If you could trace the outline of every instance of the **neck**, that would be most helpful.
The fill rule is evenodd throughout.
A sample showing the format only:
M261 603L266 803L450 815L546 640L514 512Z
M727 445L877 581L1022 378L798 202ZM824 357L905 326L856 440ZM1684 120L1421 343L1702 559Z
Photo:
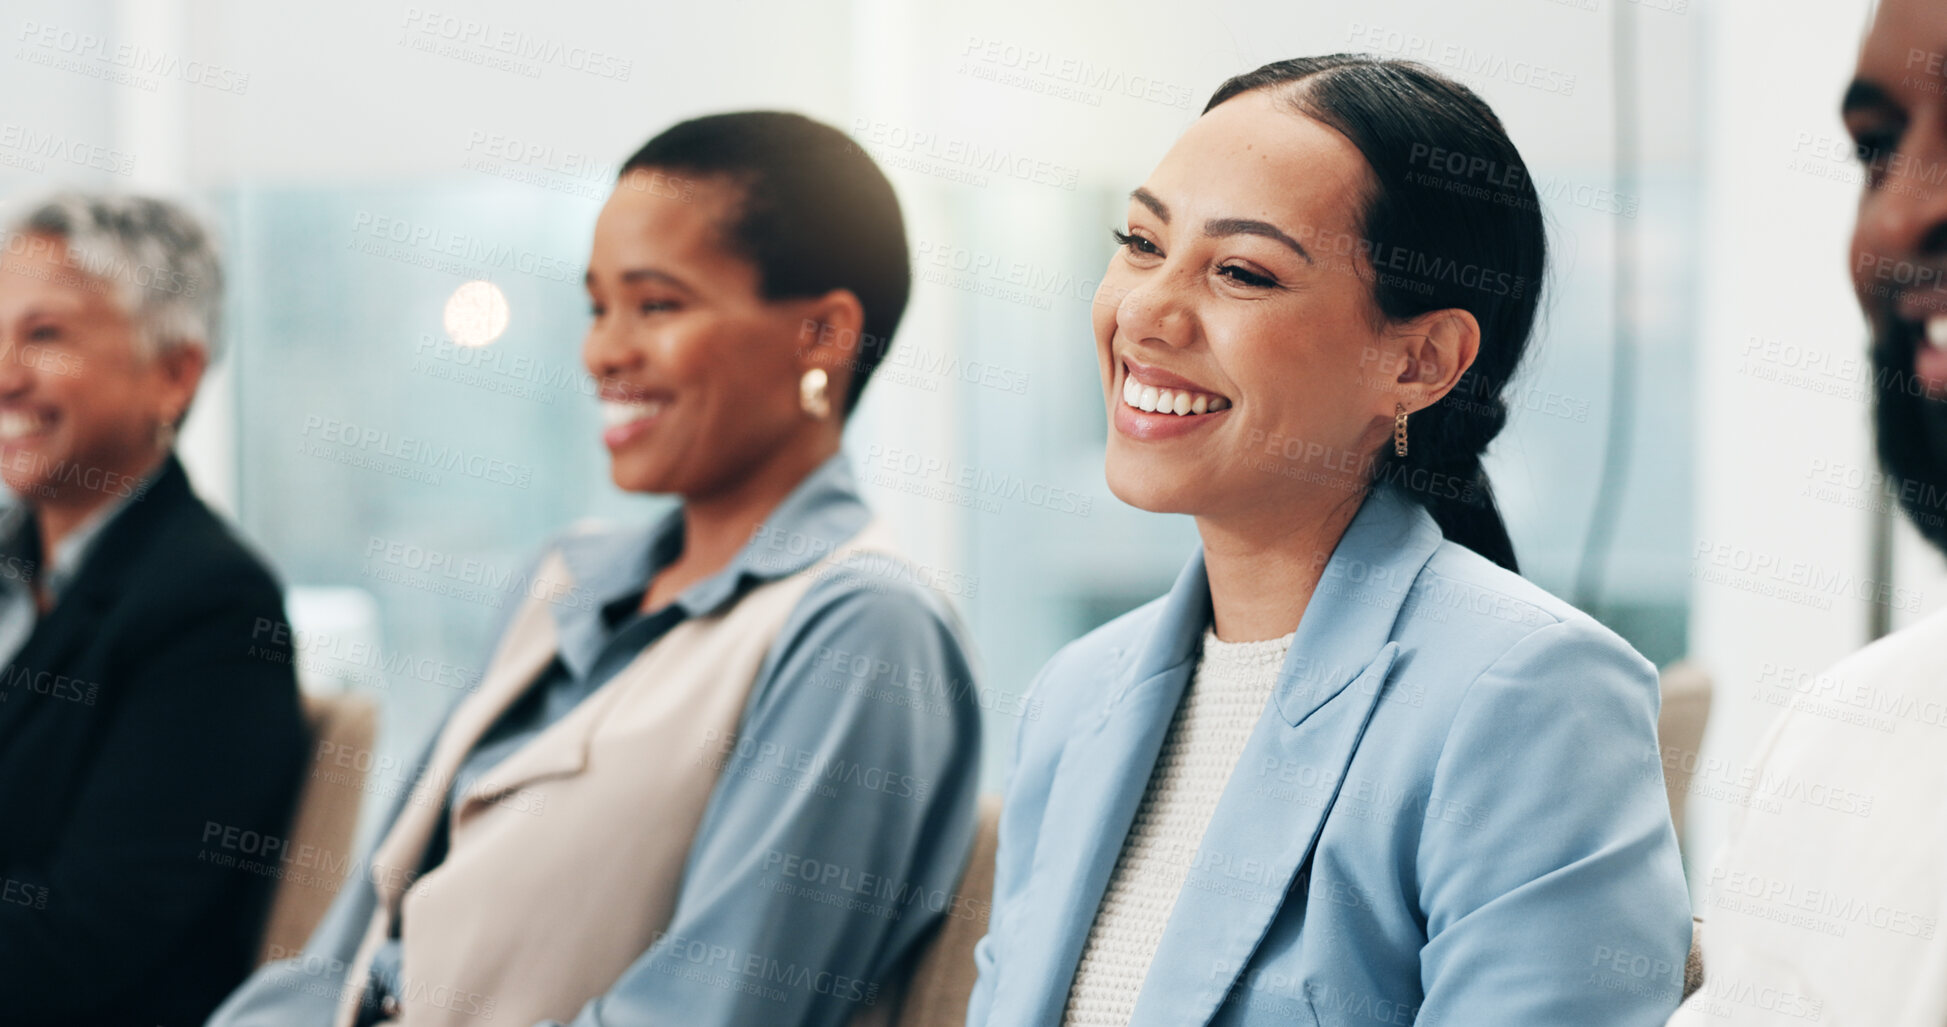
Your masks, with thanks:
M1328 495L1313 495L1297 503L1285 502L1240 515L1198 515L1197 522L1203 545L1216 634L1223 641L1253 641L1280 638L1296 630L1330 558L1362 503L1366 493L1333 491Z
M684 540L682 553L656 575L644 597L643 610L659 609L689 586L724 569L770 515L802 481L839 450L839 435L820 433L814 444L785 447L723 489L683 497Z
M57 546L82 526L91 516L122 498L121 494L104 489L78 487L57 489L54 495L30 504L36 519L41 542L42 567L50 566ZM116 471L121 480L132 482L148 478L162 463L168 452L162 451L152 455L133 470ZM113 480L114 476L104 476L104 480Z

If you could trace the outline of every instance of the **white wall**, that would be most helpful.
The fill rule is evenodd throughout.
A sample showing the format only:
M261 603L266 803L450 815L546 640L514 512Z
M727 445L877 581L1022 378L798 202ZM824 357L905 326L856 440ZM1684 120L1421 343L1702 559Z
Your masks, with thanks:
M1836 113L1866 23L1863 0L1803 0L1786 5L1756 0L1726 0L1710 7L1710 71L1701 100L1707 113L1706 189L1697 425L1697 549L1693 550L1692 654L1716 679L1715 703L1702 755L1731 779L1777 708L1752 699L1767 666L1817 671L1865 642L1869 610L1858 598L1813 586L1783 598L1753 590L1795 587L1778 576L1868 579L1869 514L1805 494L1815 461L1869 468L1873 466L1863 385L1841 373L1847 360L1864 361L1866 334L1847 283L1845 254L1857 189L1849 164L1820 152L1845 136ZM1713 851L1728 807L1705 796L1692 797L1692 859Z

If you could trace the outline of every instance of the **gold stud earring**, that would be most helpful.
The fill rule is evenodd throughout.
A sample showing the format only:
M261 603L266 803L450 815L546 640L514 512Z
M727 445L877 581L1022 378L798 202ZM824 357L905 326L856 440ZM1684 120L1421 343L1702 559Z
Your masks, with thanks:
M831 406L828 394L828 374L821 368L813 368L806 371L800 381L800 404L805 413L818 420L827 419L831 413Z
M1396 403L1396 411L1394 427L1394 449L1396 457L1405 457L1408 452L1408 414L1402 403Z

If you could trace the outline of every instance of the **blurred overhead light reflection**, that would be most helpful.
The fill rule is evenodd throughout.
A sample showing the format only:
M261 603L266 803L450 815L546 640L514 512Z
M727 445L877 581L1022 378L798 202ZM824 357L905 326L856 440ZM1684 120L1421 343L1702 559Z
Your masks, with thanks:
M476 280L464 283L455 290L445 305L443 322L446 333L456 344L472 347L486 346L503 334L509 323L510 307L502 290L492 282Z

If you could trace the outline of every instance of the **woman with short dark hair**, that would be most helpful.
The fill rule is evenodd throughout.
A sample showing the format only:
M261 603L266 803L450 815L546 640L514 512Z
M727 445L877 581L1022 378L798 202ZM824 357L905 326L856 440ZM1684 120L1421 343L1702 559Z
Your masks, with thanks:
M625 491L679 495L682 507L657 523L624 531L572 532L547 549L478 689L453 711L362 875L353 878L302 956L266 967L214 1019L225 1027L572 1022L579 1027L681 1024L841 1025L897 1009L899 982L950 902L972 833L980 716L961 631L946 602L919 585L858 493L840 445L844 423L903 312L909 280L903 224L891 186L867 156L836 130L794 114L752 112L700 118L667 129L630 158L596 223L586 282L592 315L582 355L598 385L612 478Z

